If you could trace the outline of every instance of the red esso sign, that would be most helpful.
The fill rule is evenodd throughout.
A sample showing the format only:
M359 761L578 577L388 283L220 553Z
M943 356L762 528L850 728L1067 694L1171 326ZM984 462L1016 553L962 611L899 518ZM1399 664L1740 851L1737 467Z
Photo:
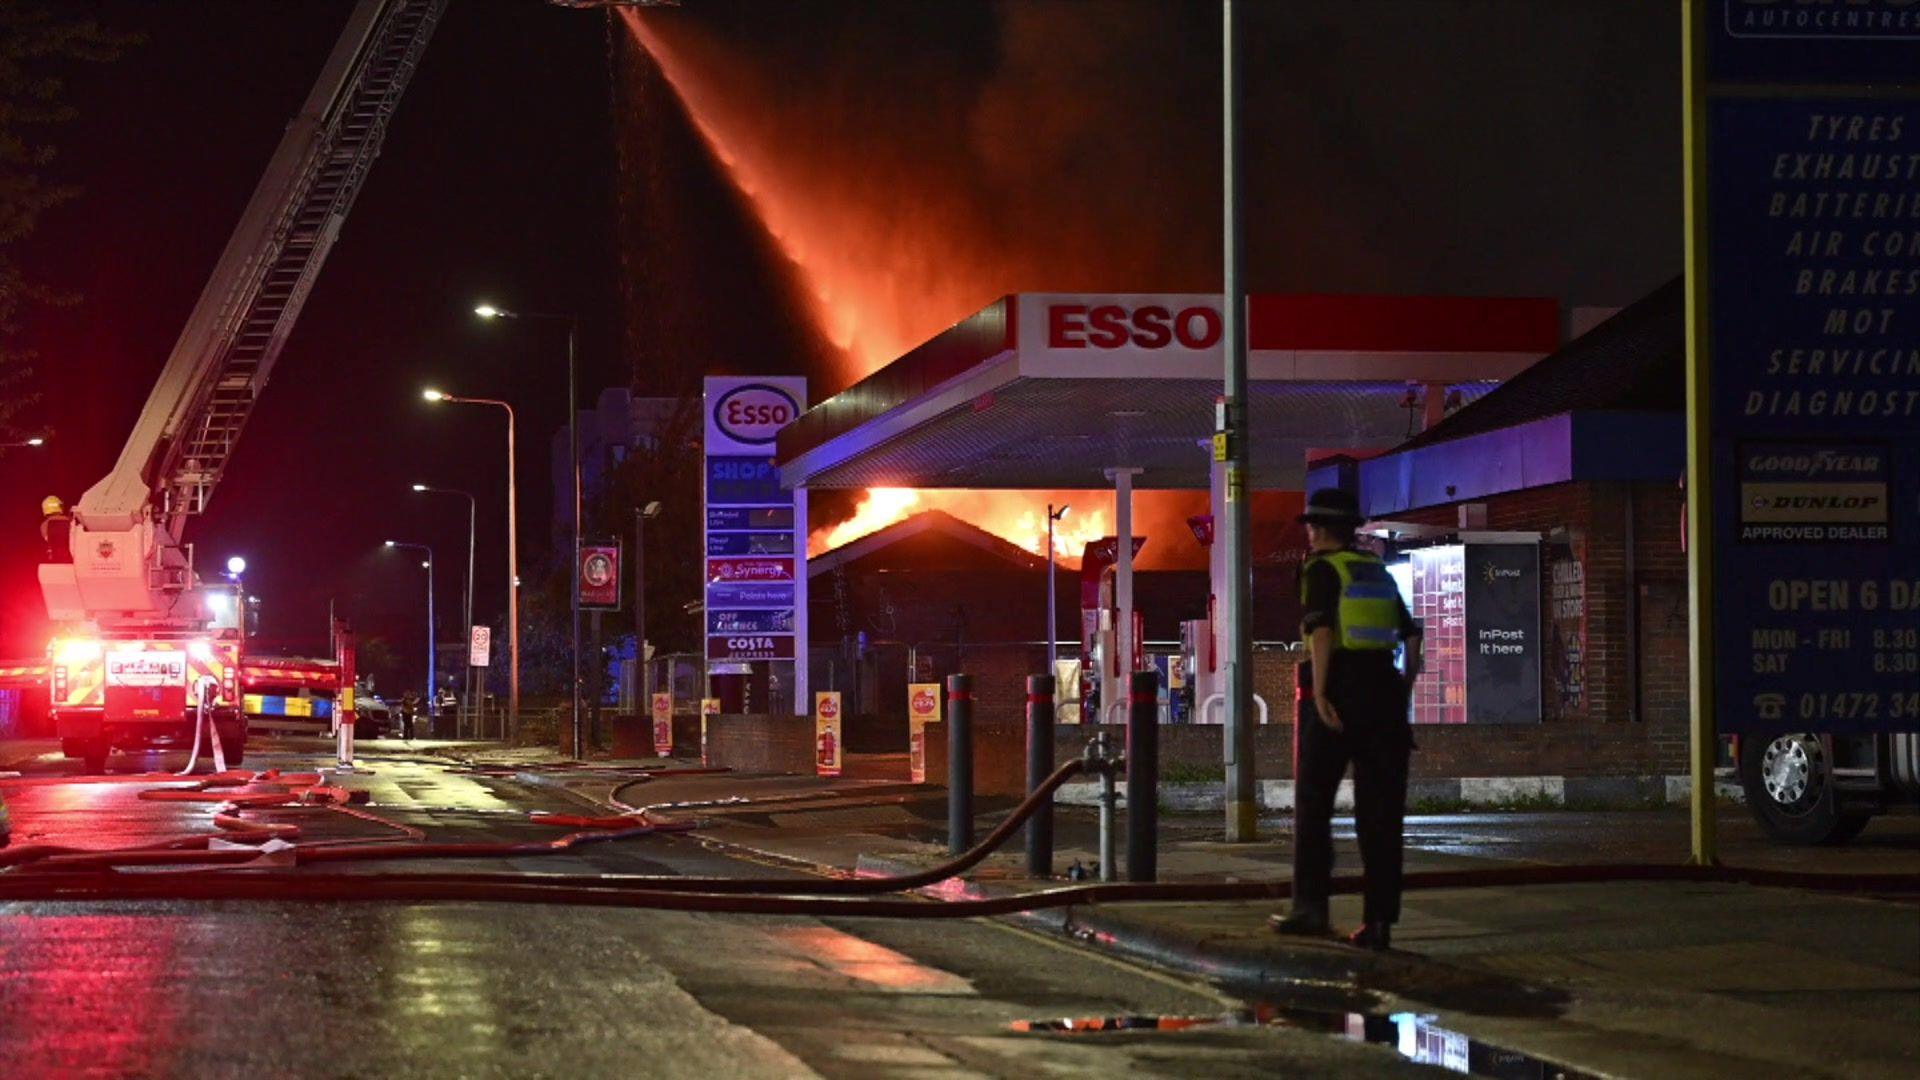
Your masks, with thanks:
M713 408L713 420L718 430L735 441L747 444L771 444L780 430L797 418L800 411L794 399L782 389L766 384L747 384L735 388L720 396Z
M934 712L936 705L935 695L929 690L920 690L913 695L911 706L913 712L922 715L930 715Z
M1116 349L1128 346L1143 349L1161 349L1178 342L1181 347L1196 350L1208 348L1220 342L1222 330L1221 314L1210 307L1196 306L1174 311L1162 305L1146 305L1130 310L1119 305L1096 305L1062 304L1049 306L1047 316L1047 345L1054 349Z

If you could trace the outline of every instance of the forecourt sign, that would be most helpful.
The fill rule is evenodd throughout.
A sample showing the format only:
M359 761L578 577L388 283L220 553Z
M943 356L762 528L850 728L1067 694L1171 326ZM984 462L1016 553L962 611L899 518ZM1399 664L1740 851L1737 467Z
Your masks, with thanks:
M842 722L842 696L837 690L815 693L816 764L818 776L837 776L841 774L844 737Z
M657 756L662 757L671 756L673 746L672 731L673 699L671 691L653 693L650 704L654 748Z
M1920 4L1912 0L1857 0L1844 4L1695 0L1694 113L1704 120L1704 156L1689 163L1705 209L1691 205L1697 259L1691 271L1706 287L1690 293L1692 323L1702 329L1693 421L1706 424L1704 495L1712 519L1700 555L1709 560L1712 717L1720 734L1920 730L1920 313Z
M809 695L806 646L807 586L805 562L807 517L805 492L782 489L774 455L777 433L800 416L807 406L805 378L785 377L708 377L704 384L704 523L706 655L711 673L717 662L775 665L775 671L788 668L794 715L807 715L813 703Z
M926 763L925 754L926 724L940 722L943 693L939 683L911 683L908 687L910 738L910 781L914 783L926 783Z

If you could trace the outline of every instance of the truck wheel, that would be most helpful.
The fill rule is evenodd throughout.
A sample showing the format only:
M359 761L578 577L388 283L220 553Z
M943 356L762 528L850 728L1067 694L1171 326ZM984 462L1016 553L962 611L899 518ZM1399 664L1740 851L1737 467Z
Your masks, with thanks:
M1795 732L1770 739L1742 739L1740 775L1747 802L1764 833L1775 842L1804 845L1840 844L1855 837L1865 826L1871 814L1842 811L1837 802L1828 758L1818 736Z

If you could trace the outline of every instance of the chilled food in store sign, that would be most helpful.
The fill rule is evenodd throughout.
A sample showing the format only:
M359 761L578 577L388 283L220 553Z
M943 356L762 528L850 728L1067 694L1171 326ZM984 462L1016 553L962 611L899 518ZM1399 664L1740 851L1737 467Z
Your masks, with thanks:
M793 397L778 387L762 383L751 383L735 387L719 395L713 406L713 422L720 432L739 443L751 445L766 445L772 443L781 429L798 417L800 409Z

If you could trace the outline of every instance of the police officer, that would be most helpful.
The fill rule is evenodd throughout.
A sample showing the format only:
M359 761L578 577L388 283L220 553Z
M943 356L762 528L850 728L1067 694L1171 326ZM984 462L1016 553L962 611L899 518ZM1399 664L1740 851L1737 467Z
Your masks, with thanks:
M1314 491L1298 520L1306 525L1311 554L1301 571L1302 629L1310 661L1300 672L1304 699L1295 733L1295 840L1292 913L1272 918L1275 929L1287 934L1329 934L1328 893L1334 858L1330 825L1336 791L1349 762L1353 764L1355 819L1365 876L1363 925L1347 939L1356 946L1384 951L1400 909L1404 812L1412 737L1408 717L1409 687L1422 666L1420 628L1407 611L1396 586L1379 557L1354 548L1356 531L1363 520L1354 496L1337 488ZM1395 648L1406 642L1406 675L1395 668Z

